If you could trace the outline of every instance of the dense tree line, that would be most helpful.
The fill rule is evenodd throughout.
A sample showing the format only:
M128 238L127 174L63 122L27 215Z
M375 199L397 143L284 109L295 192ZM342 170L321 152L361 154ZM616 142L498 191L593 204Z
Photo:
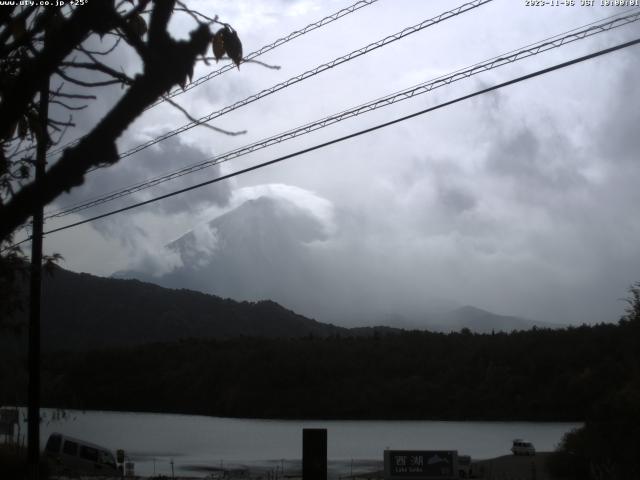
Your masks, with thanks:
M591 479L598 480L640 479L640 372L637 362L624 362L618 366L629 370L617 373L619 378L624 375L627 380L622 388L610 391L603 400L592 405L584 426L566 434L557 452L551 459L550 467L555 474L563 478L579 480ZM620 322L621 333L638 342L640 335L640 282L631 287L626 314ZM631 340L637 351L637 344ZM632 355L632 351L625 354Z
M347 329L306 318L272 301L242 302L188 290L174 290L139 281L98 277L84 273L76 273L54 266L52 276L45 276L43 280L42 307L42 347L44 351L73 350L87 350L112 347L132 346L155 342L172 342L184 338L232 338L243 334L258 337L300 337L310 334L321 336L347 332ZM13 325L26 325L26 312L19 312L10 319ZM7 335L5 342L0 335L0 350L6 342L17 343L19 336ZM21 289L26 297L26 281Z
M584 420L585 426L566 435L550 466L560 478L600 480L640 477L640 284L633 287L627 315L617 324L604 324L555 330L537 329L510 333L474 334L464 328L460 333L405 332L386 329L372 330L367 337L341 331L329 336L309 335L303 338L274 338L242 337L161 343L86 351L51 352L45 356L43 377L45 405L68 408L171 412L244 417L289 418L548 420ZM0 404L25 403L26 380L21 345L9 343L0 352Z
M324 338L310 336L303 339L238 338L225 340L194 340L88 352L49 353L44 362L44 398L47 404L57 407L193 413L224 416L302 418L372 418L582 420L596 417L601 420L617 420L623 408L610 408L640 398L640 337L635 321L555 330L535 330L493 334L409 332L368 337L335 336Z

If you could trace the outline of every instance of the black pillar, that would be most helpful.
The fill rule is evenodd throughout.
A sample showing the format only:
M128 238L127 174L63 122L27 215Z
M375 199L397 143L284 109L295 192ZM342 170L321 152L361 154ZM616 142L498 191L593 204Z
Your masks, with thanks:
M303 480L327 480L327 429L303 429Z

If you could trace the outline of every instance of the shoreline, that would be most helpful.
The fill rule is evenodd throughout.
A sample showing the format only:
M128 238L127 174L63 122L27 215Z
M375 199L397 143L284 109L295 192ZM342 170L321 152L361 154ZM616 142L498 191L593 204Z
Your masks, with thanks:
M539 452L532 456L524 456L506 455L480 460L471 460L470 478L493 480L508 478L536 478L536 480L556 480L548 471L546 464L553 452ZM174 476L165 474L145 476L138 475L123 478L129 479L150 480L287 480L302 479L302 471L293 469L289 471L282 472L261 468L233 469L228 470L202 467L210 473L199 475L195 473L190 475L181 474ZM349 461L329 461L327 476L327 480L384 480L383 460L353 460L353 467L363 467L366 463L371 467L377 466L378 468L368 470L352 471L343 467L350 467ZM122 480L122 477L99 477L91 476L83 477L51 476L51 480ZM342 469L336 469L338 463L344 464ZM299 465L302 461L296 461Z

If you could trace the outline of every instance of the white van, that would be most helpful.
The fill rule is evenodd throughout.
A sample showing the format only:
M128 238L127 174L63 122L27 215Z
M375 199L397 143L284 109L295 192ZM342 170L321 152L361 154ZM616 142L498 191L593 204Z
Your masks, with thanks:
M515 439L512 446L511 450L514 455L535 455L535 448L531 442L521 439Z
M45 456L51 467L53 472L60 474L84 474L93 475L116 476L120 475L114 454L107 448L81 440L57 433L52 433L49 438L45 447Z

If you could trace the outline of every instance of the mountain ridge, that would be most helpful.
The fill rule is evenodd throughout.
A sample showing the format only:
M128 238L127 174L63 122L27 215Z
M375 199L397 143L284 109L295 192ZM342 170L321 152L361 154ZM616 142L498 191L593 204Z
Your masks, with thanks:
M307 318L271 300L239 301L187 289L171 289L133 279L116 279L72 272L56 266L53 276L45 276L43 281L42 310L42 342L44 350L86 350L176 341L189 338L220 339L239 337L289 338L343 336L369 336L399 333L407 330L390 325L366 326L348 328ZM486 333L492 330L510 330L486 323L486 319L518 319L514 317L501 316L468 306L458 310L483 313L483 317L473 325L473 319L438 329L425 325L415 330L452 331L469 328L479 333ZM26 316L23 311L21 318L26 325ZM520 323L516 329L524 330Z
M371 336L401 333L408 329L389 325L346 327L317 321L299 314L271 300L239 301L187 289L171 289L133 279L114 279L73 272L56 266L53 276L45 276L43 281L42 310L42 342L44 350L86 350L176 341L189 338L220 339L239 337L289 338L343 336ZM470 306L465 306L453 311L451 318L457 319L456 323L447 325L423 324L409 330L458 331L465 327L477 333L528 329L531 325L519 323L511 328L504 328L504 321L513 320L525 321L516 317L501 316ZM460 318L460 312L481 313L479 318ZM26 325L26 316L24 312L19 316ZM549 328L537 323L539 328Z
M347 329L304 317L270 300L243 302L185 289L170 289L133 279L116 279L72 272L56 266L52 276L44 276L42 292L42 345L44 350L85 350L175 341L188 338L222 339L243 336L256 336L270 338L304 337L309 335L322 337L346 333ZM26 325L26 316L24 311L17 316Z
M166 245L166 254L174 260L170 269L161 274L135 270L115 272L115 278L135 278L170 288L186 288L224 297L252 301L269 298L307 317L343 325L366 327L384 326L403 329L429 329L439 331L455 331L465 328L484 333L499 330L527 329L532 327L553 328L561 326L505 315L500 315L446 299L421 295L400 299L382 297L378 289L361 282L350 282L348 288L341 288L339 284L349 281L339 269L326 266L335 260L322 246L330 229L324 217L287 198L262 195L244 202L207 222L201 224ZM365 269L359 274L366 276Z

